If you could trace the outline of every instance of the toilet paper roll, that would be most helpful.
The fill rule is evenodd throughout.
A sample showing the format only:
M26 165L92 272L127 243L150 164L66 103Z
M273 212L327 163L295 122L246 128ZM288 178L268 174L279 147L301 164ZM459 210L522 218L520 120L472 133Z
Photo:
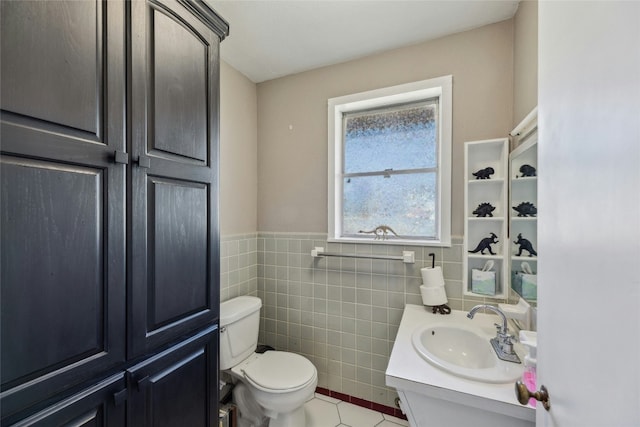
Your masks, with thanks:
M440 266L437 266L433 268L422 268L421 273L423 281L423 285L427 287L437 287L444 286L444 281L443 274L442 270Z
M444 286L438 287L427 287L421 284L420 288L422 299L424 305L432 306L436 306L444 304L448 302Z

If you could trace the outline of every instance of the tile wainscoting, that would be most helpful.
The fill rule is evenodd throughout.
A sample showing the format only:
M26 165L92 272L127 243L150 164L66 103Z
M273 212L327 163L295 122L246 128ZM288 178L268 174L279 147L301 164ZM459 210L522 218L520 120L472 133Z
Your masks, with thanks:
M222 302L235 297L243 295L250 295L257 296L258 268L257 233L247 234L223 236L220 241L220 301Z
M326 234L276 233L258 233L253 234L226 236L221 239L221 302L239 295L256 295L263 300L259 341L280 350L295 352L308 357L318 369L319 387L379 404L394 407L397 393L385 385L385 371L405 304L421 304L419 287L421 283L420 268L431 265L430 253L436 253L436 265L442 266L450 307L467 310L476 304L485 302L496 303L494 299L462 295L462 238L455 238L450 248L364 244L327 243ZM332 252L385 255L400 255L404 249L414 251L416 255L416 264L409 264L393 261L346 258L312 258L311 251L316 245Z

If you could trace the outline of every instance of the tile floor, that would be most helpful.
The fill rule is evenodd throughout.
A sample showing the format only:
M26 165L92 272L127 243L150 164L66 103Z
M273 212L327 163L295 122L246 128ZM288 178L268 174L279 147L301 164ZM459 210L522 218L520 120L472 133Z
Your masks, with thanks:
M314 397L305 403L305 410L307 418L307 427L390 427L409 426L408 421L371 410L321 394L316 393Z

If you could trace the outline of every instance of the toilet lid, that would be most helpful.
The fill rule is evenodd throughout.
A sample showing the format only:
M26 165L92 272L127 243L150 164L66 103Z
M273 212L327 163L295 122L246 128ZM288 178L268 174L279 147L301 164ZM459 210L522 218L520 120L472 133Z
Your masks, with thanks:
M267 351L251 363L243 366L242 370L243 376L256 387L261 389L275 391L291 391L305 387L311 381L316 377L317 373L315 366L309 360L302 356L294 353L275 351Z

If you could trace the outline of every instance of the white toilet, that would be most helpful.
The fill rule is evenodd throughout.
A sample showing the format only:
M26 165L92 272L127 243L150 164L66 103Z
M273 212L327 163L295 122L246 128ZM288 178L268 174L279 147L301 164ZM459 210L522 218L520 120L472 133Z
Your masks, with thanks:
M234 388L234 397L241 413L244 411L251 412L251 408L257 406L251 402L246 402L252 398L259 404L265 416L269 418L269 427L304 427L306 423L304 409L304 403L313 396L317 383L317 370L309 360L298 354L280 351L269 351L260 354L255 352L258 340L261 300L251 296L241 296L221 303L220 316L220 369L227 372L234 378L242 382Z

